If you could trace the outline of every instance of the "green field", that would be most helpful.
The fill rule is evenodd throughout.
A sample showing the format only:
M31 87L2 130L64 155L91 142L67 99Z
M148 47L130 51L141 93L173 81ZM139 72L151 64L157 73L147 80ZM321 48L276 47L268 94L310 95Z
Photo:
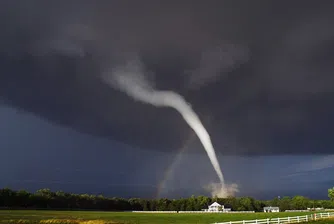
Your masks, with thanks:
M318 224L334 224L334 219L328 219L324 220L321 220L314 222L311 223Z
M181 224L206 224L218 222L231 221L250 220L268 218L295 216L309 214L300 212L294 213L269 213L227 214L161 214L138 213L118 212L103 212L81 211L55 211L13 210L0 210L0 223L8 223L8 220L27 220L36 221L52 219L60 219L75 220L79 219L84 220L107 220L115 223L138 224L170 224L174 223ZM334 223L333 220L328 220L324 221L320 221L319 224Z

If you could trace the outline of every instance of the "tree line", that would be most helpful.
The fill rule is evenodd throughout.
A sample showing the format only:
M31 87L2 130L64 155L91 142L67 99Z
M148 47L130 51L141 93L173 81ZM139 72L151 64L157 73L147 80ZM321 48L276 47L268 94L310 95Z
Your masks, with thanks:
M263 207L268 206L278 206L281 211L290 210L300 210L319 207L330 209L334 209L334 188L328 190L328 194L331 200L312 200L306 197L300 196L277 198L270 200L257 200L251 197L239 197L241 198L232 197L224 198L200 196L187 198L171 199L164 198L154 199L128 198L106 197L102 195L76 194L68 193L61 191L53 192L49 189L41 189L33 193L23 190L16 191L8 188L4 188L0 190L0 208L4 208L49 209L60 209L77 210L82 209L89 210L122 211L130 211L134 210L139 211L197 211L206 208L215 201L234 211L263 211Z

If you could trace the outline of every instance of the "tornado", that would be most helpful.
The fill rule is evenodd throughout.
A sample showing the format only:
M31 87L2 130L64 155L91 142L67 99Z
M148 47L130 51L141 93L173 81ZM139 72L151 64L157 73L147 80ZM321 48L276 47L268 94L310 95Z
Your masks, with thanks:
M223 189L224 187L224 177L222 172L213 146L209 135L196 113L192 109L189 103L188 104L182 96L172 91L159 91L155 89L153 83L150 83L146 76L143 67L139 61L135 60L126 63L125 65L112 68L111 73L102 75L105 81L106 81L114 87L123 92L135 100L158 107L171 107L178 111L187 123L197 135L201 142L209 158L214 169L218 176Z

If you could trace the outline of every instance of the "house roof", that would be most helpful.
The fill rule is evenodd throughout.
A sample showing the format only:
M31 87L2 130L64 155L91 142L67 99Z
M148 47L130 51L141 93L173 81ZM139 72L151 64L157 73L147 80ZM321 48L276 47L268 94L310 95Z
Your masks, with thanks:
M213 206L221 206L219 203L215 202L211 204L210 207Z

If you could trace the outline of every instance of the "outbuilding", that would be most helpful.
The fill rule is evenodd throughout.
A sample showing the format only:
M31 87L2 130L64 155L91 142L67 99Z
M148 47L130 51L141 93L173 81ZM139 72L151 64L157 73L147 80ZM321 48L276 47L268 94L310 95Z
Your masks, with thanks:
M268 207L264 207L263 210L265 212L279 212L279 210L280 212L279 207L274 207L270 206Z

